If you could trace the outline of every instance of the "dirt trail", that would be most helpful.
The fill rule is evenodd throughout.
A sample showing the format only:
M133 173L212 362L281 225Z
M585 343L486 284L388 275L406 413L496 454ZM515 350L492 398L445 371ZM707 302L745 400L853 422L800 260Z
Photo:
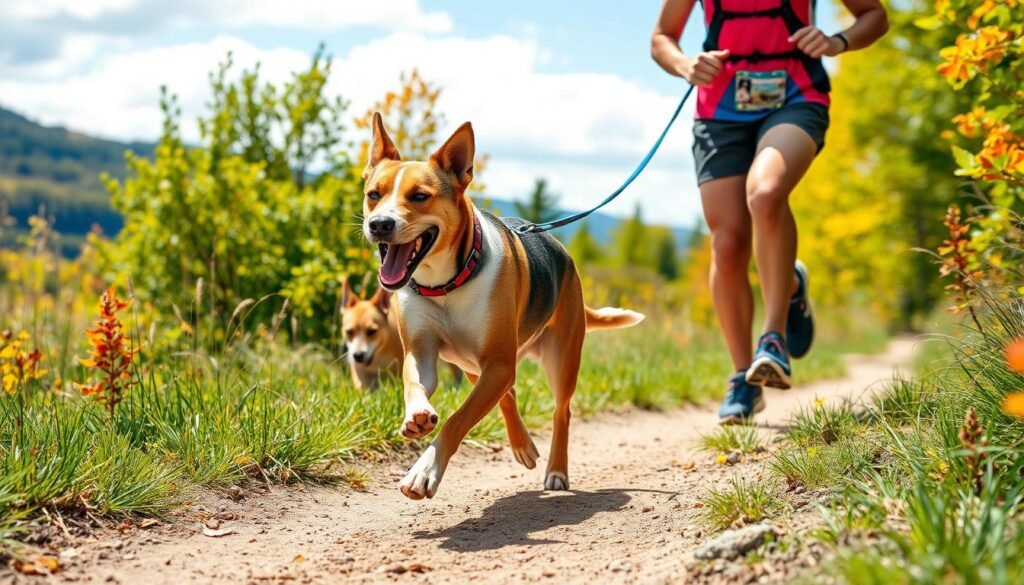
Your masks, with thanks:
M437 496L432 501L410 502L396 488L405 466L387 462L367 490L275 487L270 494L257 489L238 502L214 494L183 512L178 523L80 544L62 579L77 581L135 583L255 583L420 582L431 583L551 581L566 582L680 582L684 576L683 562L703 538L694 521L695 505L708 486L739 473L757 475L760 463L721 466L693 450L695 439L717 426L713 405L661 413L633 411L574 422L570 450L572 492L542 493L544 462L529 472L515 463L507 448L493 454L466 447L453 459ZM756 420L765 433L778 433L792 412L817 398L856 397L910 361L914 342L899 338L880 356L848 356L848 378L807 385L787 392L769 391L767 410ZM222 522L235 533L219 538L202 536L196 517L219 509L238 518ZM541 453L546 453L548 436L540 432L536 438Z

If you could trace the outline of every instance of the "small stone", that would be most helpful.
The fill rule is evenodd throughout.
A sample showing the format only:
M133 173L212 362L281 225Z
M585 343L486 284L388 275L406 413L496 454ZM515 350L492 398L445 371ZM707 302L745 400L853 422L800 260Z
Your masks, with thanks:
M732 560L745 554L761 546L769 536L773 537L777 535L776 528L766 524L757 524L736 530L729 531L722 534L698 548L694 554L695 558L706 560L723 559Z
M608 565L608 569L614 572L630 572L632 569L632 565L628 561L618 560L614 560Z
M807 492L806 487L802 485L799 485L792 491L796 494L802 494Z
M228 488L228 495L233 499L237 501L241 499L243 495L242 489L238 485L233 485Z
M738 451L734 451L729 453L726 458L726 462L731 465L735 465L741 462L742 458L742 454Z
M400 563L394 563L383 568L383 572L391 574L402 574L406 573L408 569L404 565Z

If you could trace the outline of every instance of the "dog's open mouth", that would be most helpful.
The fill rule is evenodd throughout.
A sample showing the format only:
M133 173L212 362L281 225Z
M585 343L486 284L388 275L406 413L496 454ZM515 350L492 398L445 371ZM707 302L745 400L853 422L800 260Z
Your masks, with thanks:
M431 227L414 240L403 244L391 244L383 243L379 244L381 263L379 274L380 283L389 290L396 290L406 285L419 264L426 256L435 242L440 229L436 227Z

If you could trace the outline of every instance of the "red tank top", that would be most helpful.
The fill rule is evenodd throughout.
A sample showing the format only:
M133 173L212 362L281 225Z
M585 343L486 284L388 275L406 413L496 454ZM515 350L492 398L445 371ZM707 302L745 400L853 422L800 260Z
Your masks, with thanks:
M735 121L754 121L764 118L778 108L797 103L818 103L828 107L830 87L828 77L820 59L813 59L799 51L788 39L791 34L813 22L814 0L702 0L708 36L704 44L704 51L728 49L731 54L722 71L709 86L698 88L696 118Z

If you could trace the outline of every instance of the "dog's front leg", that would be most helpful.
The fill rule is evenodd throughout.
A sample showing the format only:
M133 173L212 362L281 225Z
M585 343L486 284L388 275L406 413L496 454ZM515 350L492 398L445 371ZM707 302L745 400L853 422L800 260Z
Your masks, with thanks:
M407 438L413 439L425 436L434 429L438 421L438 416L429 399L437 388L438 381L437 370L438 352L436 339L416 338L410 343L404 362L403 370L405 417L399 432Z
M514 384L515 376L515 355L509 359L489 364L483 364L481 374L467 400L443 425L438 436L421 456L400 483L400 490L410 499L420 499L434 496L449 461L459 447L466 434L492 409Z

